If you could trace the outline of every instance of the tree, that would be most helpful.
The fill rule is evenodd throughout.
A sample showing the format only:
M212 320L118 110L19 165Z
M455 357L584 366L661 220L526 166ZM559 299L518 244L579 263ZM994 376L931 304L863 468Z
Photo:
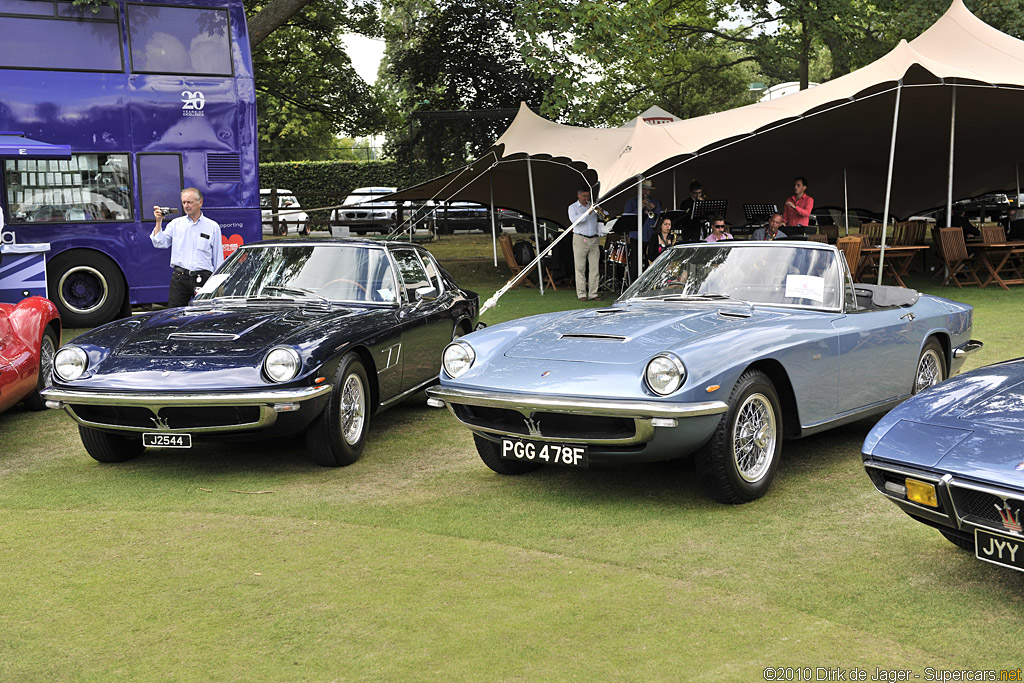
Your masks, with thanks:
M501 109L516 109L521 101L538 106L549 84L532 74L519 56L513 33L516 3L512 0L438 0L432 3L406 2L391 6L387 34L389 42L385 72L389 80L392 109L388 148L399 159L425 159L431 171L439 173L473 158L489 147L508 124L509 119L472 117L455 113L450 118L426 117L427 112L466 112Z
M308 155L297 158L318 159L337 158L334 138L341 134L365 135L383 131L387 121L379 94L355 72L342 40L343 33L356 32L372 35L379 30L375 6L371 3L355 4L343 11L327 0L312 0L252 50L258 111L258 124L262 159L275 161L292 160L305 149ZM254 2L247 6L248 11L262 14L262 5Z

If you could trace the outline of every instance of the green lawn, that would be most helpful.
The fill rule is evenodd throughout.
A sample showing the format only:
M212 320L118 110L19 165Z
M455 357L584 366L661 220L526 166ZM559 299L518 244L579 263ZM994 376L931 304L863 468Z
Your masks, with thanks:
M859 447L872 422L866 421L786 445L778 479L766 498L739 507L717 505L701 494L693 470L673 465L552 469L514 478L495 476L476 457L471 438L447 412L426 408L421 396L374 418L364 458L348 468L326 469L312 465L301 439L199 446L187 452L159 451L122 465L99 465L84 452L71 419L54 411L31 413L15 407L0 420L0 680L694 680L759 681L768 666L823 667L912 670L1011 669L1021 667L1020 633L1024 633L1024 575L980 562L899 511L874 491L860 464ZM1019 355L1019 322L1024 290L939 290L937 281L921 277L913 285L976 305L974 334L987 346L969 360L972 367ZM570 289L540 293L519 288L501 300L488 322L581 305ZM444 255L447 240L432 246L461 281L487 298L505 281L507 270L470 254Z

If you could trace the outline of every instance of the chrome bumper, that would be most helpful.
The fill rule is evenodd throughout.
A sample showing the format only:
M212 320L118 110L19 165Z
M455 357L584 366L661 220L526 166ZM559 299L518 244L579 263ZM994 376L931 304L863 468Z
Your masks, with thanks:
M300 404L332 392L333 385L325 384L321 386L232 393L222 392L200 393L154 393L102 392L86 390L65 390L52 387L40 392L48 408L65 410L79 424L92 428L136 432L164 432L213 433L265 428L275 424L278 413L298 410ZM258 406L260 410L256 421L177 429L166 425L159 414L162 408L216 408L233 406ZM152 414L153 427L143 427L90 421L75 413L74 406L109 406L148 409Z
M979 350L983 347L983 342L972 339L965 343L962 347L958 348L953 351L953 357L958 359L963 358Z
M561 441L601 445L636 445L651 441L656 426L676 426L674 420L718 415L728 410L728 405L721 401L676 404L664 402L618 399L578 398L528 394L500 393L436 386L427 389L428 404L437 407L448 406L460 423L474 431L521 438L525 435L468 423L459 417L451 405L465 405L512 410L521 414L526 424L531 423L533 414L540 412L633 419L635 426L635 436L624 439L598 439L584 437L557 437ZM532 434L526 438L546 439L542 434ZM661 425L655 423L663 420Z

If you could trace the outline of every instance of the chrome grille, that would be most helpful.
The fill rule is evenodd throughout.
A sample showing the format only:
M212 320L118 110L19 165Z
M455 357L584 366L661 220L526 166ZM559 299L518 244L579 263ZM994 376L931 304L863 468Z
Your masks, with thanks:
M959 517L963 520L1005 531L1006 529L999 511L1004 509L1004 497L988 491L983 491L965 487L955 483L950 486L950 492ZM1024 499L1006 496L1005 499L1009 506L1011 513L1018 510L1021 521L1024 521Z

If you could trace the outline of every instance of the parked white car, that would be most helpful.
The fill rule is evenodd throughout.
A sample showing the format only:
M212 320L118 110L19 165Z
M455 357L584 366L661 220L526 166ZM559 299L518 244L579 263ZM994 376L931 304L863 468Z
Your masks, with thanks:
M382 196L396 192L398 188L386 187L367 187L354 189L343 202L343 207L332 212L331 226L348 226L351 232L362 234L371 231L389 232L396 224L397 204L393 201L376 201Z
M277 189L277 207L276 211L279 215L278 219L282 227L280 233L286 235L292 233L309 234L309 218L292 192L286 189ZM274 235L272 214L276 212L272 204L272 189L262 188L260 192L260 202L262 218L262 231L264 235Z

